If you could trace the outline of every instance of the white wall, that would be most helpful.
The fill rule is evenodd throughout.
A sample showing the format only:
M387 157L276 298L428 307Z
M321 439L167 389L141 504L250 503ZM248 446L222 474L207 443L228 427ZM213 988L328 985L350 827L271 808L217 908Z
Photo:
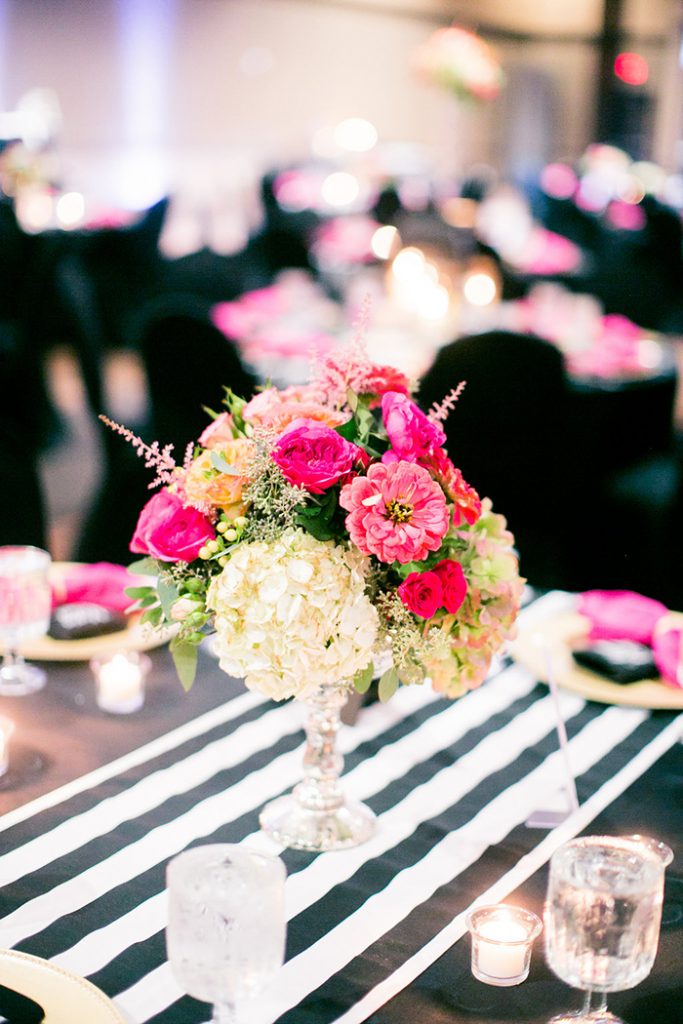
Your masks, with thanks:
M131 197L137 192L141 205L156 189L190 183L205 189L216 174L242 179L273 161L304 158L315 129L354 114L375 122L384 141L411 140L425 145L439 167L459 168L465 160L503 159L510 148L506 139L514 113L505 99L477 112L463 112L452 99L417 81L410 68L413 50L448 13L510 28L593 34L599 27L600 0L548 4L545 0L479 0L467 3L406 0L392 14L390 0L332 2L308 0L0 0L0 106L10 109L27 89L37 85L54 88L63 109L64 125L60 141L66 186L113 196L123 181ZM497 48L512 78L531 67L548 77L557 96L557 115L543 144L547 157L576 157L592 139L591 110L596 66L594 49L579 40L565 46L543 41L525 44L505 40ZM632 24L651 31L656 16L679 0L629 0Z

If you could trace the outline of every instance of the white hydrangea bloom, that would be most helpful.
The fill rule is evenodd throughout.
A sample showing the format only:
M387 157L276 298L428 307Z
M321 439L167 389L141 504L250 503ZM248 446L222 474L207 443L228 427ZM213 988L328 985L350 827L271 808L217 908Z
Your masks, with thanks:
M378 630L378 613L364 591L368 561L359 551L328 542L320 542L301 529L287 530L276 542L241 544L234 552L221 574L213 579L207 595L207 605L215 614L215 651L225 672L244 679L247 687L278 700L293 696L302 699L322 684L349 680L370 661Z

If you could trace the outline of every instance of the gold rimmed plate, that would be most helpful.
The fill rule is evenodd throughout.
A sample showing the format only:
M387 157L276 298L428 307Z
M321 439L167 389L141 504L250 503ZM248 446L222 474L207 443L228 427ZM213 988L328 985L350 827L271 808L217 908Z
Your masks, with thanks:
M103 635L80 639L69 639L59 640L49 636L40 637L26 642L21 647L21 655L29 661L87 661L93 658L106 657L120 650L131 650L142 652L159 647L169 640L173 634L173 629L157 629L145 624L140 624L140 614L128 616L125 628ZM53 580L57 581L80 563L71 562L54 562L50 569L50 575Z
M660 679L649 679L626 684L614 683L577 664L572 655L572 650L587 641L591 625L589 619L575 612L564 612L526 629L521 628L518 637L512 644L511 653L514 659L532 672L539 680L547 682L548 668L550 664L558 686L578 694L586 699L602 703L654 709L671 710L683 709L683 690L667 684ZM671 613L661 625L670 628L683 624L683 614Z
M0 984L11 990L32 1000L44 1010L44 1024L74 1024L80 1022L91 1024L130 1024L129 1020L101 990L85 979L44 959L14 950L0 950Z

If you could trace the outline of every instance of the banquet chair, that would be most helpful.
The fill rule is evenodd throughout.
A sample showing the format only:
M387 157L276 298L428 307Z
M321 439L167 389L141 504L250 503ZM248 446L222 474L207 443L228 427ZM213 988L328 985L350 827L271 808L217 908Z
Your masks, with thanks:
M0 502L0 545L15 544L30 544L44 548L46 544L45 506L39 472L39 461L44 439L41 402L44 391L42 368L38 361L32 358L23 341L21 332L16 324L0 322L0 464L3 476L3 496Z
M210 321L206 307L192 296L178 296L153 304L140 324L137 345L145 370L151 408L151 429L161 445L172 443L175 447L176 459L181 462L187 444L197 439L210 420L205 408L218 412L223 408L224 388L228 387L237 394L249 396L258 384L257 379L245 368L235 345Z
M572 542L577 507L575 455L568 428L566 378L562 354L554 345L537 337L502 331L494 331L458 339L442 348L421 382L417 399L425 411L463 380L467 385L444 424L448 454L481 496L490 496L495 511L502 512L515 536L522 574L533 584L542 587L569 587L574 582L575 558Z

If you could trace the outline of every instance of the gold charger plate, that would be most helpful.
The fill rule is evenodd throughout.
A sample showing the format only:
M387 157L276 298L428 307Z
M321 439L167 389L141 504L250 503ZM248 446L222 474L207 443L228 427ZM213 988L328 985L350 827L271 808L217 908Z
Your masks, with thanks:
M173 636L173 629L155 629L139 623L140 615L132 615L124 629L91 638L68 640L58 640L48 636L41 637L24 643L21 648L22 657L30 661L87 661L93 658L109 656L120 650L131 650L142 652L161 646ZM57 580L80 563L66 562L54 562L50 569L50 575L53 580ZM0 654L4 647L0 642Z
M44 1024L121 1024L129 1024L129 1020L102 991L87 980L41 958L13 950L0 950L0 984L37 1002L44 1011Z
M547 662L549 658L558 685L587 699L607 704L633 706L650 709L683 710L683 689L677 689L657 679L645 680L628 684L613 683L576 664L572 656L572 649L586 639L590 629L590 620L575 612L565 612L550 618L527 630L521 629L511 648L513 658L536 675L538 679L547 682ZM669 628L675 624L683 624L683 614L671 613L661 623Z

